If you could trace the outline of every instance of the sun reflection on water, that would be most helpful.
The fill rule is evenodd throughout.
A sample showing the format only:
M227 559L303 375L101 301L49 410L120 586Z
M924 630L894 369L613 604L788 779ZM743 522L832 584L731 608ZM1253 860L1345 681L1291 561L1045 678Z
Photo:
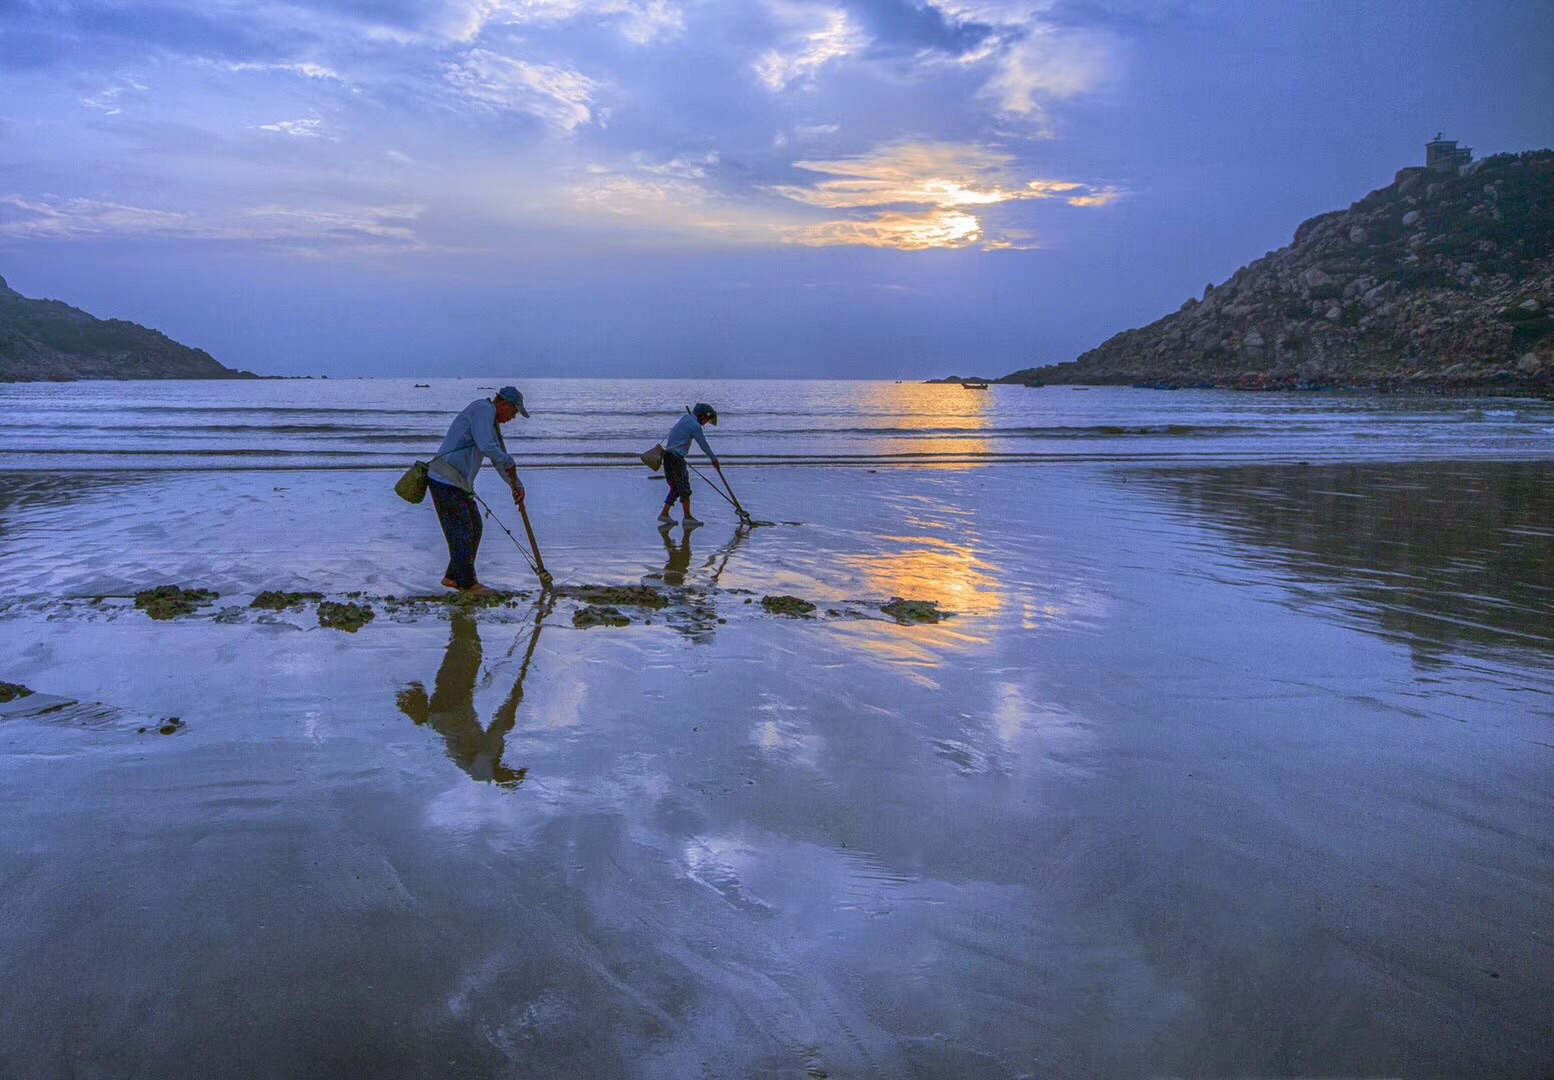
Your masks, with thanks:
M868 594L933 601L962 618L997 614L1006 604L1006 598L998 576L1000 570L982 556L973 540L959 540L940 535L880 536L881 551L841 556L841 562L859 575Z
M865 407L870 414L890 417L891 426L902 431L934 431L942 433L932 437L903 437L881 441L880 452L892 455L908 454L958 456L980 456L991 452L992 442L982 433L993 427L989 413L992 407L989 391L967 391L954 384L889 383L871 385L863 394ZM974 462L945 462L935 467L960 471L976 467Z

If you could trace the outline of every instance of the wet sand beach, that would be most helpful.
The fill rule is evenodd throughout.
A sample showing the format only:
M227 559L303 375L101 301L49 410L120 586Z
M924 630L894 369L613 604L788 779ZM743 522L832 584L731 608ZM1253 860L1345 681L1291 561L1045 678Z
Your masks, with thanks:
M1410 462L1084 462L948 468L748 465L730 473L756 516L803 523L742 532L702 487L703 529L660 535L651 519L662 489L631 468L534 469L525 477L547 563L561 584L651 586L666 606L615 605L631 624L577 628L583 593L543 600L503 534L487 527L481 576L520 593L488 607L428 601L445 554L431 509L394 500L389 471L33 473L0 481L0 676L36 691L0 708L0 1076L530 1076L735 1077L1548 1076L1554 894L1554 487L1545 460ZM319 626L316 600L273 611L248 606L261 590L313 591L375 610L354 634ZM158 622L133 606L132 593L168 582L221 594L189 615ZM879 609L893 597L935 601L952 618L904 625ZM763 596L810 600L808 618L771 613Z

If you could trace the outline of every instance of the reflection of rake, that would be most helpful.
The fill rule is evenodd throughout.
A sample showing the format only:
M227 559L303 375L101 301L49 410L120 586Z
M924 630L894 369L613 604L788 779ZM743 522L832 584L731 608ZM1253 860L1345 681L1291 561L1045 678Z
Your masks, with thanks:
M524 686L544 622L554 609L555 597L550 593L536 605L536 616L534 626L529 636L528 644L513 688L504 704L496 711L495 720L506 724L503 730L510 730L515 723L517 707L522 700ZM516 639L508 654L510 658L517 645Z
M721 575L732 555L746 538L749 534L742 528L738 528L729 543L709 557L703 568L705 569L714 567L709 579L713 587L717 586Z

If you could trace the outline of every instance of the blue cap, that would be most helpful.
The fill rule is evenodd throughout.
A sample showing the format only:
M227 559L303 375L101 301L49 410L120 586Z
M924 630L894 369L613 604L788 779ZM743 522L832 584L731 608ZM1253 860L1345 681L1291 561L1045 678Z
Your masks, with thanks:
M505 386L498 392L497 396L506 400L517 408L519 413L526 418L530 415L525 407L523 396L517 388L512 386Z

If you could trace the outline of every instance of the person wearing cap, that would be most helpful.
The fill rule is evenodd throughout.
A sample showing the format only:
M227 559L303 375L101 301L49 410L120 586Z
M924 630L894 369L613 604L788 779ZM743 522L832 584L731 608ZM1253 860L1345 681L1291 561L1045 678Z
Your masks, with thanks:
M521 393L513 386L503 387L494 398L476 400L463 409L451 424L436 456L428 466L428 487L449 549L450 559L442 585L483 596L494 591L477 582L474 563L484 527L473 495L474 481L484 460L489 458L511 487L514 504L524 506L525 490L516 473L516 462L507 451L499 427L519 415L529 417Z
M666 524L671 523L670 510L677 497L682 503L684 525L692 527L702 524L691 512L691 490L686 455L694 439L721 475L721 467L704 434L704 424L718 425L717 411L707 403L698 403L686 411L686 415L680 417L667 436L664 446L663 469L670 489L657 520Z

